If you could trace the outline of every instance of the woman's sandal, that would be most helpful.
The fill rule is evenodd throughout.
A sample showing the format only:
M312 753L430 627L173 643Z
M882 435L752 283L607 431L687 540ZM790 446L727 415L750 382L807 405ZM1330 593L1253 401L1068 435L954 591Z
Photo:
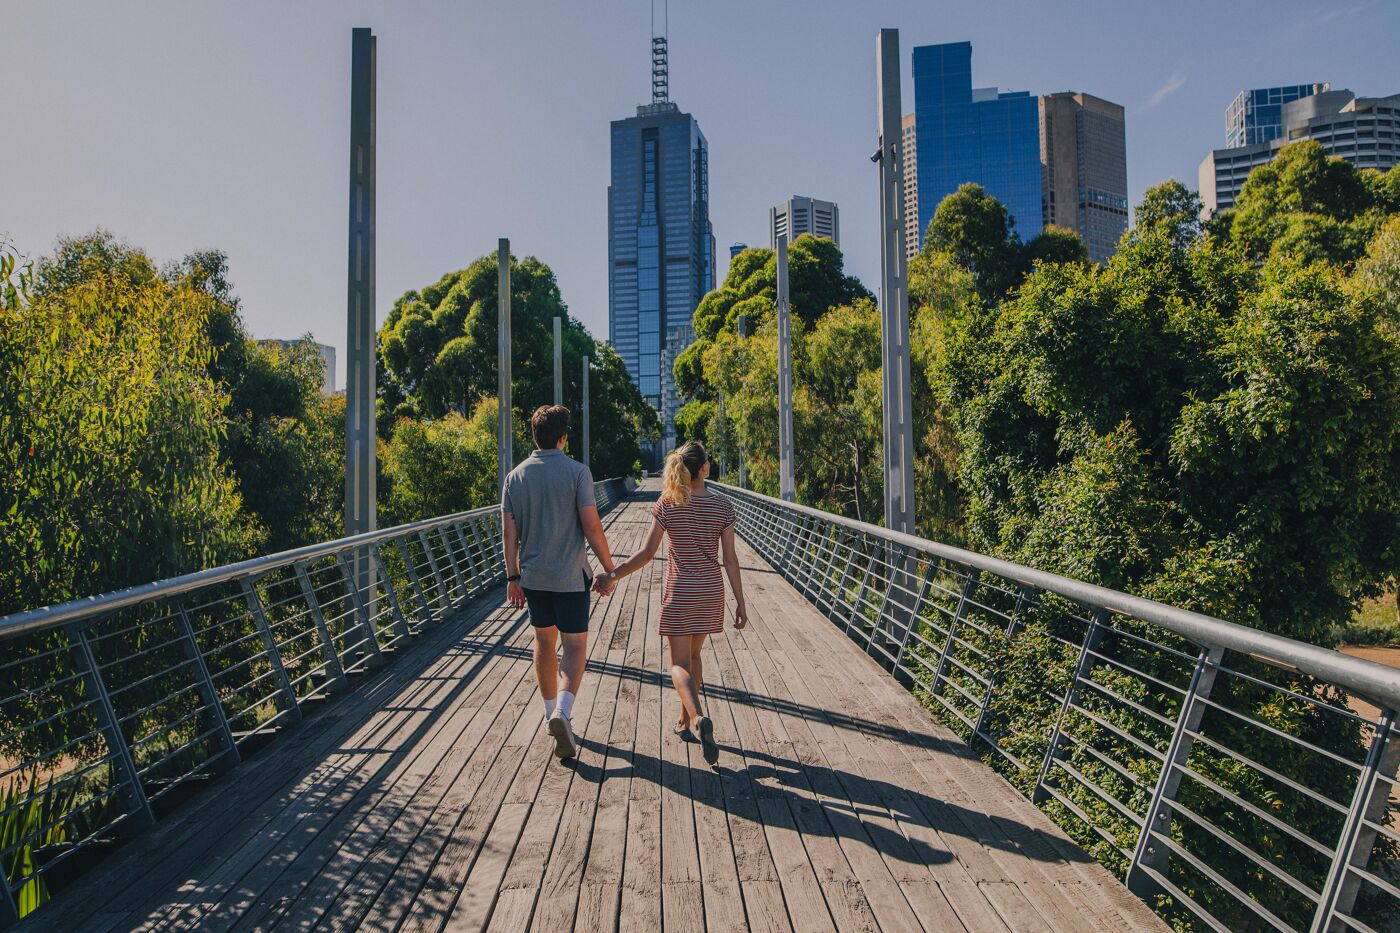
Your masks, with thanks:
M680 737L688 739L693 736L689 724L684 725L674 724L672 730L673 734Z

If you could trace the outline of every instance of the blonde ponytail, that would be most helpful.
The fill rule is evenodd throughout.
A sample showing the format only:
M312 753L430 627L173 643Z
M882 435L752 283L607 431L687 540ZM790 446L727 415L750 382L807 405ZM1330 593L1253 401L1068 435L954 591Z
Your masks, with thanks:
M667 456L663 470L663 488L660 498L663 503L674 505L684 505L691 501L691 483L707 461L708 456L703 446L698 442L692 441L681 446Z

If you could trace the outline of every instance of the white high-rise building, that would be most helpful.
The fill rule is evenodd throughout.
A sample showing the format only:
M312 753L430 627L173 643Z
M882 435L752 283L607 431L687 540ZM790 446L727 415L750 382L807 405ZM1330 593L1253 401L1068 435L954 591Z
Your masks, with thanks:
M794 196L770 209L770 248L776 249L778 235L786 235L790 243L803 233L830 239L839 247L839 211L836 203L799 196Z
M1208 217L1234 206L1247 178L1254 168L1269 163L1284 145L1308 139L1317 141L1328 155L1342 158L1359 168L1374 168L1385 172L1400 162L1400 94L1377 98L1356 97L1350 90L1324 90L1281 104L1279 108L1279 134L1260 142L1213 150L1200 165L1198 178L1204 216Z

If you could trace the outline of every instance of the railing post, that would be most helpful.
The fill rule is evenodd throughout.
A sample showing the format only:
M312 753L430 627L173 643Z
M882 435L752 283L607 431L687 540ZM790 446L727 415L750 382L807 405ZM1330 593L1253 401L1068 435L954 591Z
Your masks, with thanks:
M412 637L413 633L404 614L391 576L383 559L378 543L370 546L371 556L378 575L383 582L386 598L389 603L393 619L393 626L399 636L406 639Z
M896 655L896 668L902 669L904 655L914 627L921 616L922 608L927 597L928 590L931 585L931 579L937 565L936 560L930 558L920 579L919 589L902 634Z
M465 554L470 570L470 582L467 593L469 597L475 596L483 584L483 577L473 545L475 541L475 536L468 538L461 523L454 523L453 528Z
M359 555L350 556L344 551L340 551L336 555L358 621L363 633L362 639L366 653L366 664L370 669L378 668L384 664L382 652L378 642L374 622L368 610L368 606L363 594L357 585L357 575L353 570L361 561Z
M220 743L222 747L216 771L222 773L237 765L241 759L228 719L200 648L183 602L177 599L174 604L174 616L187 655L195 671L198 689L205 704L214 718Z
M855 601L849 607L850 611L846 620L846 632L849 636L851 627L855 625L855 621L858 616L863 618L861 608L868 590L870 580L873 574L873 566L874 560L873 556L868 556L866 562L866 566ZM854 556L854 549L852 555Z
M120 779L128 787L130 815L139 829L155 824L155 818L140 778L131 748L122 730L99 666L92 651L85 628L71 626L66 629L77 667L92 694L94 711Z
M452 601L439 566L425 531L419 530L417 534L418 539L425 552L431 572L436 583L439 602L445 614L452 606Z
M989 678L973 732L974 737L980 735L988 742L992 741L984 734L994 693L995 683ZM1006 627L1005 634L1008 640L1013 639L1019 627L1020 617L1026 604L1030 598L1030 589L1024 586L1019 589L1017 600L1012 610Z
M460 595L459 604L465 602L469 595L467 585L453 552L453 546L447 534L447 529L451 525L439 525L436 529L440 540L444 547L446 560L451 569L458 586L458 591Z
M1390 800L1389 784L1377 779L1379 775L1394 775L1400 762L1400 742L1394 741L1393 730L1397 717L1397 710L1385 709L1380 716L1336 849L1311 927L1312 933L1322 933L1338 926L1335 915L1348 913L1353 906L1361 881L1348 870L1354 867L1364 870L1369 862L1377 833L1373 826L1383 822Z
M339 692L348 688L348 681L332 636L326 623L322 609L304 562L299 561L294 566L303 595L310 612L322 646L331 692Z
M409 577L410 583L419 606L419 617L421 625L427 625L433 621L432 612L415 565L408 542L407 537L398 539L397 543L404 560L406 571Z
M0 876L0 888L3 892L0 896L0 929L7 929L19 923L20 918L16 901L7 878Z
M1057 755L1063 725L1070 707L1077 696L1078 684L1088 673L1092 667L1091 651L1095 650L1101 638L1108 616L1107 610L1101 608L1096 611L1086 630L1071 680L1067 686L1033 789L1032 800L1039 805L1048 795L1045 785L1053 762Z
M893 630L893 619L886 625L886 613L895 598L899 568L902 564L903 552L901 546L886 542L882 542L881 546L886 555L886 583L881 602L873 621L870 635L867 641L868 646L872 647L877 636L889 636ZM902 556L896 557L896 551Z
M846 594L850 579L850 573L854 563L855 547L853 536L848 547L848 552L843 562L841 577L832 604L832 613L836 613L837 606L844 606L849 616L851 605L846 599ZM846 542L847 536L846 530L838 525L838 539L833 549L834 554Z
M281 659L280 650L265 614L260 595L251 579L245 576L240 582L252 620L262 639L267 657L278 688L276 692L277 706L294 722L300 722L302 716L295 692Z
M1194 741L1192 734L1199 729L1205 710L1204 700L1208 699L1223 656L1223 648L1202 646L1186 693L1183 698L1172 737L1163 759L1163 763L1126 873L1125 882L1131 891L1146 900L1158 887L1144 869L1148 868L1164 875L1166 850L1152 845L1151 836L1154 831L1169 836L1171 824L1171 807L1181 780L1181 770L1188 760Z
M968 603L980 577L980 570L969 569L955 609L954 617L949 621L944 645L940 653L938 663L934 669L934 675L929 688L929 695L937 696L940 683L947 671L948 659L953 647L957 630L965 614Z

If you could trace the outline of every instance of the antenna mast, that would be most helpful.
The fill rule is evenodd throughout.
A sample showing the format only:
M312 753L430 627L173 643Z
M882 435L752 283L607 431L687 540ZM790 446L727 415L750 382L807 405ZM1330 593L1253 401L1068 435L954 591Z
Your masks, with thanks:
M669 19L669 2L665 0L663 27L663 34L659 36L655 34L654 0L652 6L652 76L653 104L666 103L669 99L668 31Z

